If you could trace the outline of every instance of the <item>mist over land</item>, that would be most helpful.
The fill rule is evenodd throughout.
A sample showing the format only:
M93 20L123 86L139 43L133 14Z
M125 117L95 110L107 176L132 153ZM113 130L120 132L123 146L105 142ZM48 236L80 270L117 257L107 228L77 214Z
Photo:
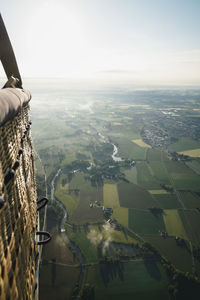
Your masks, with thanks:
M110 299L110 294L117 299L136 297L138 299L168 299L176 294L177 299L186 299L191 292L197 296L199 292L199 250L200 170L200 130L199 126L200 108L200 91L198 87L136 86L129 84L116 85L97 83L89 85L85 82L79 83L53 80L27 81L26 85L31 91L33 97L31 101L32 135L37 154L36 161L38 192L39 198L45 194L44 170L47 178L48 193L54 195L48 209L47 227L53 236L51 244L45 248L40 273L40 291L42 299L52 299L56 297L60 299L76 299L88 293L94 299Z

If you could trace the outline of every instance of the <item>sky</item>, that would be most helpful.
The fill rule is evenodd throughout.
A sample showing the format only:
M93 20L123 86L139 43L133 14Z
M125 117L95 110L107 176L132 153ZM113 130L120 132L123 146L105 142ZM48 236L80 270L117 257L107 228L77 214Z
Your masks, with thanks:
M196 85L200 84L200 0L16 0L1 0L1 13L13 46L22 77L76 78L123 82L158 84L165 84ZM0 69L0 76L4 71Z

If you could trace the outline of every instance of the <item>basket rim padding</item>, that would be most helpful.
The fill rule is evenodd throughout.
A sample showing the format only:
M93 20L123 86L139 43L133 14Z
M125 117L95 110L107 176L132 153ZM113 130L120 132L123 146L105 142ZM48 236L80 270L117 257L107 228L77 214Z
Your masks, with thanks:
M19 112L21 110L23 106L27 105L31 98L31 95L29 91L24 89L14 88L6 88L0 90L0 127L4 125L7 121L12 120Z

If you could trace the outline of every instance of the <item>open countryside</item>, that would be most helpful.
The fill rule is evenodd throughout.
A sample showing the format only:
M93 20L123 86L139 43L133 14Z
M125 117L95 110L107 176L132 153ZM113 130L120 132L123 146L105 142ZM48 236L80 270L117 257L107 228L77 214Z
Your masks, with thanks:
M125 90L120 94L103 90L70 90L64 88L56 92L52 86L52 92L57 93L60 105L56 105L54 98L42 96L40 90L35 90L36 98L45 99L38 105L37 101L32 107L33 137L36 152L36 160L38 191L40 197L45 195L45 178L50 201L47 213L47 222L48 230L53 233L52 247L44 247L41 271L41 286L40 293L43 299L55 299L57 292L59 299L84 299L83 296L88 290L94 299L121 299L123 293L126 299L170 299L183 283L188 294L192 288L194 293L199 293L200 237L199 233L200 219L200 161L198 156L188 155L200 148L199 111L193 111L190 107L200 108L198 99L200 91L158 90L153 91L137 90ZM48 100L49 111L44 108ZM184 92L188 95L186 102ZM50 291L45 295L47 287Z

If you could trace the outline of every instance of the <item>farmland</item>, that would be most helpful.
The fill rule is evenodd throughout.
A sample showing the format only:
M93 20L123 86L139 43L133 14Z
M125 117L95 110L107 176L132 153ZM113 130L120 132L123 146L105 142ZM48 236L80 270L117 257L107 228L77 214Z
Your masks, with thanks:
M129 218L128 213L128 208L122 207L118 207L120 208L114 208L113 217L114 218L121 224L127 227L128 227L128 222Z
M191 111L191 104L200 109L197 99L192 90L187 91L187 99L193 99L187 102L183 91L147 90L127 90L123 92L100 90L71 89L66 87L58 91L59 105L55 104L53 98L40 95L41 91L35 91L35 101L32 108L32 129L34 145L38 155L36 162L38 189L38 197L45 196L45 177L50 204L47 219L48 230L53 234L52 245L49 249L45 247L43 258L47 265L42 265L41 278L41 294L45 300L54 298L59 289L70 299L81 272L80 264L87 264L83 269L84 282L94 285L96 299L133 299L169 299L167 287L169 283L162 265L161 258L144 247L146 241L176 268L184 272L189 272L192 276L199 263L192 255L193 244L200 245L199 225L200 191L200 174L198 152L200 148L199 114L199 110ZM62 203L67 213L66 221L61 228L63 212L56 203ZM49 286L48 299L44 294L44 289ZM105 270L107 270L108 282L105 288ZM64 284L71 275L71 284ZM114 261L112 266L104 263ZM52 86L53 96L57 93ZM145 260L149 254L149 261Z
M138 262L125 263L121 265L119 265L116 271L109 268L105 265L101 265L100 267L89 267L87 278L87 282L95 285L95 299L121 299L125 296L125 299L132 299L134 298L143 300L152 299L169 299L169 295L167 289L167 278L164 271L159 263L155 262L148 262L146 263L138 261Z
M119 183L118 186L118 190L119 196L120 206L130 208L145 208L143 209L153 206L157 205L149 193L144 189L134 184L129 183Z
M104 184L103 191L103 201L105 206L112 207L114 208L119 207L119 203L117 187L115 184Z
M173 238L169 238L165 239L161 237L156 237L150 236L152 237L145 236L145 240L149 242L155 246L160 252L165 257L174 264L177 268L186 272L191 272L192 268L192 257L191 259L189 244L185 244L187 245L185 247L181 247L177 245L176 240Z
M200 157L200 148L196 149L190 150L179 152L177 153L181 154L193 157Z
M170 236L178 236L184 239L187 239L187 235L186 233L180 217L179 214L180 213L176 210L172 210L173 209L169 210L164 210L164 220L166 228L166 230Z
M142 235L149 234L159 235L159 231L161 231L165 230L165 224L164 224L162 215L155 216L149 211L139 210L129 209L129 219L128 217L129 223L129 228L138 233ZM142 223L141 225L141 221L142 219Z

